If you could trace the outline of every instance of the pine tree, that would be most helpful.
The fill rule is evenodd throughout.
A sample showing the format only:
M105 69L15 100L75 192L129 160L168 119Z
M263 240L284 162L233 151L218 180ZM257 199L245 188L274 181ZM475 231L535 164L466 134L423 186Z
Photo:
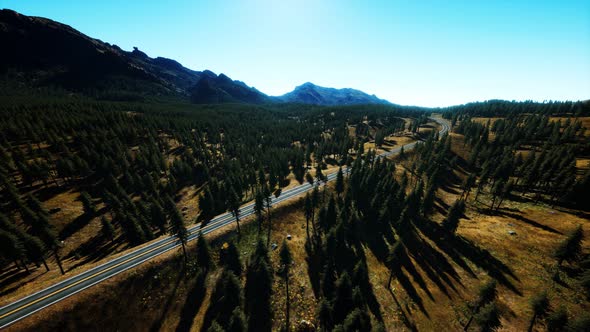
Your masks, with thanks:
M554 253L554 256L557 260L560 267L564 260L570 263L573 262L579 258L582 251L581 243L584 237L583 229L580 224L573 232L571 232L563 242L561 242Z
M272 272L268 264L268 257L266 251L266 246L260 241L256 250L250 259L246 272L245 295L245 309L248 319L248 331L255 331L270 332L272 325L272 311L271 307L272 285Z
M61 245L59 241L55 232L51 226L47 225L48 226L43 227L39 235L44 244L46 248L50 249L54 253L54 257L63 276L65 273L59 255L59 249Z
M238 237L242 236L241 235L240 225L239 220L240 222L240 201L239 197L233 188L229 190L227 201L227 206L229 211L235 219L237 225Z
M225 269L234 273L238 277L242 274L242 267L238 250L236 246L235 246L233 242L229 242L227 246L224 245L220 257L221 262Z
M264 208L264 200L265 200L263 191L261 190L257 190L255 196L254 212L255 212L257 222L258 226L258 236L260 236L262 228L262 224L264 217L263 218Z
M568 318L566 309L561 305L559 308L547 316L546 320L547 330L549 332L557 332L564 331L566 326L567 326Z
M19 267L18 261L23 259L25 252L22 244L16 235L4 230L0 230L0 255L6 259L15 263L15 266ZM27 268L26 267L26 263L22 264Z
M531 300L531 306L533 310L533 314L528 330L529 332L533 331L534 325L537 319L545 316L549 307L549 300L545 291L535 295Z
M441 226L449 232L453 233L457 230L461 216L463 215L465 209L465 205L464 201L459 199L455 201L449 210L446 217L442 222Z
M339 167L336 180L335 189L339 198L344 191L344 178L343 174L342 167Z
M333 307L334 316L333 318L335 324L338 324L344 321L344 320L353 308L352 307L353 302L352 295L352 284L349 276L347 272L343 272L340 276L336 282L336 287L334 296Z
M474 303L474 307L472 315L467 323L464 327L464 331L467 331L476 314L479 312L480 308L487 304L491 302L496 298L497 294L497 282L492 279L492 280L483 285L478 291L478 295Z
M166 215L164 210L158 201L154 198L152 198L150 206L150 214L151 224L158 228L162 234L166 232L167 224L167 220Z
M483 307L482 308L475 317L476 322L478 323L482 332L489 332L494 331L501 326L500 317L500 313L498 308L495 302L491 302Z
M317 315L319 322L320 331L332 331L332 325L333 327L332 318L332 308L329 302L326 298L322 298L319 303L317 307Z
M90 216L95 214L96 212L96 207L90 196L86 191L82 191L80 195L80 200L82 201L84 212L85 214Z
M171 216L170 229L170 233L176 236L182 247L185 262L187 261L186 244L188 240L189 233L186 227L182 216L175 207Z
M434 203L436 194L436 189L433 185L429 185L422 201L422 206L421 208L423 216L425 217L429 215L434 207Z
M104 216L102 217L101 218L101 224L102 226L101 231L104 238L109 240L113 243L115 236L115 230L111 222L109 222Z
M215 201L210 189L208 185L203 194L199 199L199 207L201 211L201 217L205 222L214 217L216 209L215 205Z
M281 263L284 268L283 276L285 280L286 294L286 306L285 310L286 316L285 330L288 331L290 330L290 308L289 285L289 280L290 266L292 262L292 255L287 244L286 240L284 240L279 254Z
M227 332L247 332L244 314L241 309L240 307L236 307L232 313L232 314L229 320L229 326L227 330Z
M38 262L42 262L46 269L46 272L50 270L46 262L45 257L45 248L42 241L38 238L30 235L26 233L23 233L23 241L27 256L29 260L36 263Z

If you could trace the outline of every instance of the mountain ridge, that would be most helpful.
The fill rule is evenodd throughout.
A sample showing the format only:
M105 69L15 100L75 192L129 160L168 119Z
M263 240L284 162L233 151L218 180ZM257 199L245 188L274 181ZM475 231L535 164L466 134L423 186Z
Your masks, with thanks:
M0 43L6 51L0 52L0 76L8 77L19 85L38 87L56 86L70 91L93 95L103 99L124 100L128 98L142 98L152 96L171 95L188 99L194 103L250 103L254 104L273 103L295 103L327 105L374 104L389 104L389 102L355 89L337 89L318 86L308 82L281 96L271 97L239 80L233 80L222 72L218 75L209 70L197 71L185 67L176 60L162 57L152 58L135 46L132 51L125 51L118 46L89 36L68 25L47 18L25 15L9 9L0 9Z
M318 86L310 82L307 82L298 86L292 91L280 96L272 97L283 102L290 102L323 105L343 105L366 104L392 104L388 100L381 99L374 95L370 95L362 91L351 88L343 88L339 89L335 88Z

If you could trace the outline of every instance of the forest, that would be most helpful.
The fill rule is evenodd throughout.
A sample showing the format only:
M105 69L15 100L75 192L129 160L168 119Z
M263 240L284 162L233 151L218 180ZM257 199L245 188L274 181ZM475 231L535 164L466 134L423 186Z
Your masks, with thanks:
M427 288L425 278L447 293L461 280L455 269L482 269L490 281L480 283L465 308L465 320L440 326L487 331L501 327L506 310L498 299L499 287L518 293L513 270L490 252L457 231L474 213L495 216L505 212L509 201L570 210L587 219L587 201L590 196L590 173L587 162L590 152L587 127L588 103L545 103L492 101L439 109L378 105L328 107L296 104L247 105L243 104L191 105L179 102L109 102L80 98L43 98L27 103L8 101L0 106L0 254L4 280L24 277L33 270L58 268L64 275L73 256L101 249L104 258L117 244L130 249L166 234L177 236L182 246L182 273L194 284L188 294L203 303L205 293L209 294L198 325L201 331L257 331L286 330L353 331L418 330L419 325L392 284L398 285L418 312L428 313L421 292ZM580 308L587 308L590 295L590 267L581 224L550 251L554 282L573 281L586 297ZM284 221L279 212L272 213L268 197L288 186L292 177L298 183L313 183L314 189L292 204L303 221L302 257L294 258L293 242L283 240L274 251L269 230ZM583 331L590 326L590 316L569 314L562 306L552 311L547 291L532 298L529 331L541 324L551 331ZM290 270L295 259L303 259L314 302L309 320L291 320L292 278L302 278ZM226 211L235 216L237 231L223 241L201 235L193 246L187 244L187 225L207 221ZM398 308L399 325L389 326L377 285L371 280L375 263L387 270L386 288ZM66 205L48 210L45 202L68 191L83 207L82 214L66 225L56 217ZM403 134L419 142L415 148L392 158L380 158L374 150ZM64 243L93 220L100 223L100 232L74 253L64 251ZM188 187L197 188L193 194L199 215L188 219L179 205ZM452 125L452 132L440 136L427 117L439 112ZM240 205L254 200L255 217L240 228ZM180 319L176 330L189 329L195 318L190 305ZM335 184L320 186L328 169L339 172ZM77 329L58 319L44 328Z

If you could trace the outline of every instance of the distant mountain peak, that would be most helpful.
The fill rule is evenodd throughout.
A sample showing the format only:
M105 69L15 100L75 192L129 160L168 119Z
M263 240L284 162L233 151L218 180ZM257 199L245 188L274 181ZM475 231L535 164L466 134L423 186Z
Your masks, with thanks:
M387 100L380 99L374 95L370 95L361 91L349 88L345 88L339 89L319 86L310 82L306 82L296 87L293 91L278 97L273 97L277 100L283 102L288 102L323 105L342 105L365 104L389 104Z

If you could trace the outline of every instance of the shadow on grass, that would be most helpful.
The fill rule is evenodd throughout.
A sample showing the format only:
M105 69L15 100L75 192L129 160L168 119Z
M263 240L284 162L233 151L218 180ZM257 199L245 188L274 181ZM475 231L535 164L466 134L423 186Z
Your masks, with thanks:
M163 304L163 309L161 314L159 318L155 320L150 329L150 331L156 332L161 330L164 321L172 304L176 298L178 288L182 280L184 279L186 271L186 265L182 263L182 267L178 274L178 275L174 283L174 286L164 305Z
M99 236L93 236L77 248L67 254L62 258L66 258L84 257L79 260L73 265L68 267L68 271L69 271L77 267L91 262L95 262L102 259L106 257L114 251L118 244L119 244L117 240L113 241L109 241L105 243L103 237Z
M409 319L398 300L391 288L387 288L394 301L398 307L400 312L402 316L402 321L406 327L412 331L416 331L417 332L418 330L415 324Z
M563 235L561 232L549 226L541 224L535 221L525 217L519 214L514 213L500 210L501 211L494 211L496 212L491 214L495 214L510 217L518 220L530 225L552 233Z
M93 216L86 214L82 214L74 219L73 221L69 223L60 231L59 236L60 239L65 239L69 237L75 233L80 230L85 226L92 220Z
M501 284L522 297L522 292L516 288L508 278L509 277L517 281L519 280L509 267L501 261L493 256L489 251L460 236L450 234L443 229L435 222L425 220L421 224L421 229L422 233L435 243L438 247L475 278L477 278L474 273L463 260L463 258L467 259L486 271L491 277L495 279Z
M203 302L206 293L205 282L207 275L207 273L203 271L199 271L197 275L196 280L194 286L190 289L188 293L180 315L180 320L175 331L180 332L190 331L192 325L195 317L199 310Z

